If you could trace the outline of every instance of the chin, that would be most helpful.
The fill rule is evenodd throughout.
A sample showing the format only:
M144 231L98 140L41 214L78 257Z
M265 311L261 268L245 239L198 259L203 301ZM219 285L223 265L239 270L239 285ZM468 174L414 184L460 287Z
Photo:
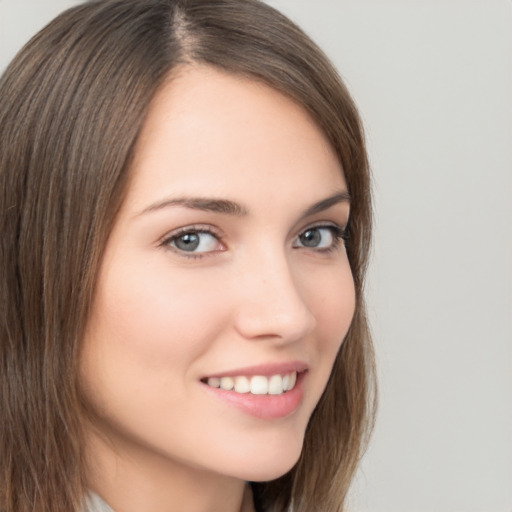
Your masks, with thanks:
M289 472L296 464L300 457L302 450L302 442L300 443L294 443L294 446L284 446L281 444L280 448L262 449L257 449L253 451L258 453L248 454L240 461L241 465L240 469L237 473L240 478L247 481L262 482L274 480Z
M255 482L264 482L271 481L277 479L281 477L290 471L295 465L298 460L298 458L291 464L275 464L271 467L266 468L262 468L258 471L253 471L248 475L244 479L248 481Z

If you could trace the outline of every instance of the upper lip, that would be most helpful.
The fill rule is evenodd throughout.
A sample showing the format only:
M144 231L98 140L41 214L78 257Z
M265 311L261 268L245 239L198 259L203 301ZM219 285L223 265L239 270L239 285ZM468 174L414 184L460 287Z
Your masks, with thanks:
M270 363L251 366L223 371L210 374L204 377L208 378L235 377L238 376L263 376L270 377L274 375L284 375L295 371L298 373L306 371L308 369L308 365L301 361L288 361L290 362L274 363Z

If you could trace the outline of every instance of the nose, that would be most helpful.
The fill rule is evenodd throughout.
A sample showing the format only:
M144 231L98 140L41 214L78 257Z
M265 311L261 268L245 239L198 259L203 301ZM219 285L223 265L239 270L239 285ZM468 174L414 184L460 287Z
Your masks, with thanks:
M300 340L312 332L316 325L316 318L308 306L306 299L307 292L300 288L300 275L294 275L285 255L269 255L256 259L244 266L237 284L239 288L237 311L235 315L235 328L245 339L254 340L272 339L281 343L289 343Z

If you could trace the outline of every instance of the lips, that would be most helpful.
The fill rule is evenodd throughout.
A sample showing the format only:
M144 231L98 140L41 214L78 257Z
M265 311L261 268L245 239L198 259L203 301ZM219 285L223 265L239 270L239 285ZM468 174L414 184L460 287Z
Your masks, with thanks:
M302 401L304 380L308 369L307 365L299 362L263 365L236 370L232 370L202 378L201 382L205 385L205 389L214 397L246 413L261 419L275 419L285 417L296 411Z

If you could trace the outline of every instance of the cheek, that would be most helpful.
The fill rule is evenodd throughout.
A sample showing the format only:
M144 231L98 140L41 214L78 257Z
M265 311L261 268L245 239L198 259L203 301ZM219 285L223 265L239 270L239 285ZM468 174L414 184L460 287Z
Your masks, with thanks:
M149 361L154 358L162 363L175 365L183 358L192 359L202 350L205 339L219 328L215 319L221 318L222 305L219 301L216 293L197 278L191 279L192 276L166 273L150 267L146 270L143 266L132 266L139 269L137 273L123 272L110 273L107 279L103 281L98 294L91 323L96 326L96 337L104 339L103 346L118 350L136 352L140 362Z
M317 276L317 281L309 283L309 294L312 298L309 306L317 321L317 337L318 349L316 353L320 363L324 368L327 381L332 365L347 333L353 318L355 309L355 289L351 271L347 263L336 270L328 272L324 275Z
M100 278L91 316L83 347L82 362L82 382L96 408L106 411L121 410L136 406L138 399L150 407L153 400L155 411L162 406L162 396L166 396L165 405L169 407L175 406L174 399L187 393L186 384L194 378L194 364L207 350L224 327L222 320L226 316L216 290L200 279L177 273L164 272L156 265L138 265L130 260L120 265L118 260L116 266L107 268Z

